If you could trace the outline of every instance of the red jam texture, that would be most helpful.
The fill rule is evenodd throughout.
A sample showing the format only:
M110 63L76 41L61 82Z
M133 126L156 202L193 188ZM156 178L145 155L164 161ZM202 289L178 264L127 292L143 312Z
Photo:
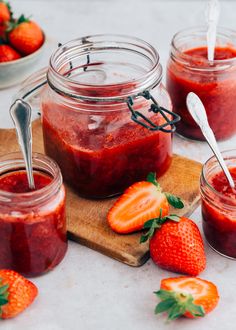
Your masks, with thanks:
M57 196L51 196L49 200L28 206L22 205L22 206L0 202L0 268L12 269L26 276L35 276L40 275L54 268L64 258L67 248L65 209L65 194L63 186ZM24 193L29 192L27 177L25 171L19 171L6 174L0 177L0 189L14 193ZM39 172L34 172L34 178L36 186L36 191L50 184L52 178Z
M225 199L216 199L213 193L212 202L211 202L203 198L202 201L203 230L209 244L215 249L224 255L236 258L236 189L232 189L229 185L225 176L222 172L217 173L208 180L210 185L217 191L221 193L225 197L229 198L227 205L228 205L235 210L226 209L225 205L226 201ZM233 168L229 170L236 184L236 168Z
M169 61L167 72L167 89L171 97L173 104L173 111L179 114L182 120L177 125L177 132L184 136L195 139L205 140L199 128L192 118L187 109L186 104L186 97L189 92L194 92L200 97L206 109L209 122L218 140L226 139L236 133L236 113L235 109L236 105L235 97L236 93L236 65L232 66L228 65L226 69L213 72L210 71L203 73L204 68L207 57L207 47L201 47L188 50L183 53L192 57L192 66L195 66L202 70L201 72L187 68L183 65L174 61ZM215 60L223 60L236 58L236 49L231 47L217 47L215 50Z
M14 193L24 193L32 191L29 187L28 181L27 178L25 171L20 171L18 172L13 172L10 174L0 177L0 190L2 190ZM35 189L33 190L38 190L48 185L52 180L52 178L48 176L44 175L40 173L34 173L34 177Z
M78 116L76 112L70 111L60 106L47 103L43 105L43 119L42 117L45 150L47 155L54 159L59 165L63 175L64 180L70 185L81 195L88 198L103 198L123 192L123 190L135 182L145 179L148 173L152 171L157 173L157 177L161 176L168 168L171 162L172 156L172 147L171 134L158 131L151 131L133 122L130 117L130 112L126 109L121 111L98 115L91 113ZM152 120L155 120L155 115L154 114Z

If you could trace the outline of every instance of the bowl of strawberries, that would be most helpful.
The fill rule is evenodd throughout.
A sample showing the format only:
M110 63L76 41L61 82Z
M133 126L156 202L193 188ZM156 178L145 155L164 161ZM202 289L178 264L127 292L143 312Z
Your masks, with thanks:
M39 25L30 19L22 15L18 18L15 18L9 4L4 1L0 0L0 88L6 88L17 84L26 78L32 71L33 65L40 59L45 41L45 36Z

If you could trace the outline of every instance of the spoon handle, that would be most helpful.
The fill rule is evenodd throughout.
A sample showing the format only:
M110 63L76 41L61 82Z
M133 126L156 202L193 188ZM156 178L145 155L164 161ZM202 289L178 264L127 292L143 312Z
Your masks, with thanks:
M209 125L206 113L205 108L200 99L196 94L191 92L187 96L187 106L190 113L195 121L199 126L205 138L216 157L222 169L226 176L228 181L231 188L235 188L235 184L228 169L222 156L220 152L213 132Z
M227 179L229 183L232 188L235 188L235 184L226 165L220 152L218 148L216 140L213 132L211 128L209 127L202 130L202 132L206 139L209 145L216 157L222 169L226 175Z
M35 189L35 185L34 180L32 166L32 143L31 120L31 115L32 111L30 105L22 100L21 99L17 99L10 108L10 114L15 125L16 130L20 147L22 152L26 167L27 176L30 189Z
M219 17L220 11L220 4L218 0L209 0L207 5L206 16L208 28L207 29L207 35L208 55L208 60L212 62L214 59L214 54L216 41L216 37L217 25Z

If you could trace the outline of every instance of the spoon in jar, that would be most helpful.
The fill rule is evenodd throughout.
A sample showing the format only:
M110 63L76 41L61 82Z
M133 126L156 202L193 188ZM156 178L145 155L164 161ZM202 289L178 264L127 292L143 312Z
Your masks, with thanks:
M220 165L228 181L231 188L235 188L235 184L229 171L221 154L216 141L215 136L212 130L209 125L207 117L205 108L202 102L198 96L195 93L191 92L187 95L186 104L187 102L187 107L191 115L195 121L199 126L208 144L212 150Z
M31 124L31 120L32 110L29 104L18 98L10 107L10 114L12 119L14 123L18 138L18 142L20 146L23 156L25 164L29 188L33 190L35 187L32 164L32 139Z
M214 60L214 56L216 40L217 27L218 19L219 21L220 9L220 5L219 0L209 0L207 6L206 12L207 28L207 40L208 60L211 62L215 61Z

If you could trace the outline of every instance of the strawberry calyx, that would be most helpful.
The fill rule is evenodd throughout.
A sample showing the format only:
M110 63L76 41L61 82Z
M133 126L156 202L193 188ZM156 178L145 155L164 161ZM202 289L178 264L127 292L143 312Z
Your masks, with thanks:
M167 192L164 192L165 195L169 204L175 208L180 209L182 209L184 206L184 204L180 198ZM156 177L156 173L152 172L150 172L147 176L147 181L153 183L157 188L160 192L162 190L160 185L157 181Z
M8 33L15 29L16 27L25 22L30 22L30 17L26 18L23 13L18 19L12 19L9 23L7 30Z
M153 293L162 301L157 304L157 305L155 309L155 314L164 313L162 312L167 312L168 315L167 320L169 321L174 320L180 317L186 313L187 311L195 317L203 317L205 314L204 308L200 305L197 305L193 303L194 299L192 295L185 292L179 292L164 290L162 289L158 291Z
M143 229L148 229L148 231L146 233L142 235L140 239L140 243L144 243L145 242L153 236L156 230L156 229L160 229L163 223L164 223L168 220L170 220L175 222L179 222L180 217L179 216L174 214L163 217L162 216L162 210L160 210L160 214L158 218L154 218L147 221L145 223L143 227Z
M2 310L1 306L6 305L8 302L8 297L9 293L8 291L9 285L7 284L3 285L2 283L2 279L0 277L0 319L2 314Z
M158 190L161 190L161 186L160 185L157 181L156 177L156 173L154 172L150 172L147 176L146 181L152 183L156 186Z

